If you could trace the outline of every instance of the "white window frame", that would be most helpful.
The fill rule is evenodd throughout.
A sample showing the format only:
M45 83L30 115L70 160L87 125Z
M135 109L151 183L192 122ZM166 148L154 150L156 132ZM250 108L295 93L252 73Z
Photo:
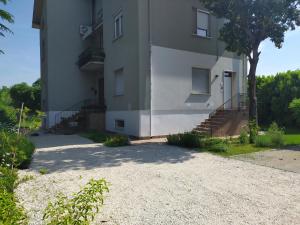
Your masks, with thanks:
M123 36L123 15L122 11L118 13L114 18L114 39L117 39Z
M196 28L195 35L199 36L200 37L209 38L210 36L210 13L206 11L199 9L197 9L196 12ZM206 29L202 27L201 28L199 24L198 23L198 19L199 13L207 15L207 27ZM201 33L202 32L204 33Z
M192 72L192 92L190 92L194 95L211 95L211 70L206 68L196 67L192 67L191 74ZM207 88L208 90L207 92L203 92L195 91L193 88L193 79L194 81L193 76L194 76L193 72L194 68L196 71L197 69L200 70L204 70L208 72L208 81L207 86L208 84Z

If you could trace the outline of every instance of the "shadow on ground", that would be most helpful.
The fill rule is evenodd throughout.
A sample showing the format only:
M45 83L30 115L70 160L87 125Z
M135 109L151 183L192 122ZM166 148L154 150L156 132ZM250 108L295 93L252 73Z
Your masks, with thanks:
M60 136L48 135L35 138L33 140L37 146L37 150L34 156L30 169L34 171L43 168L47 168L49 173L53 172L71 170L87 170L97 168L112 167L119 166L125 163L134 163L143 164L152 163L156 164L167 163L173 164L180 163L193 158L193 151L186 151L180 148L166 145L167 144L150 144L136 145L124 147L112 148L105 147L99 144L95 144L84 138L77 136Z

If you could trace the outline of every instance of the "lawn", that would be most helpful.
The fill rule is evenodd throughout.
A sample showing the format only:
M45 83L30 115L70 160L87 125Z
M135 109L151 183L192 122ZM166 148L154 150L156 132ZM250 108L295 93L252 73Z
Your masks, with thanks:
M271 147L257 147L254 145L249 144L245 145L239 144L234 141L235 142L231 144L228 151L224 152L217 152L213 154L215 154L226 157L235 156L233 155L247 154L257 152L264 151L272 149ZM283 136L284 141L284 145L283 148L289 146L291 146L300 145L300 134L287 134Z
M236 155L252 153L257 152L269 150L271 148L255 147L255 146L250 144L244 145L233 143L235 144L231 144L228 151L224 152L219 152L213 153L224 157L228 157Z
M111 137L112 135L109 134L96 131L89 131L82 133L79 135L85 138L89 139L95 142L96 143L104 143L107 139Z
M285 146L300 145L300 134L288 134L284 135L284 142Z

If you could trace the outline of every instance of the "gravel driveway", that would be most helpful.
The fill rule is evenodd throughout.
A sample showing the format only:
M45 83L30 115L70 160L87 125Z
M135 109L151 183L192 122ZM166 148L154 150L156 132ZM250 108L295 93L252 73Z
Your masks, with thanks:
M25 207L30 217L30 224L42 224L41 220L43 211L49 201L59 192L70 194L75 192L91 178L106 178L111 184L111 191L107 198L102 212L97 218L95 224L146 225L160 225L233 224L273 224L281 224L285 225L299 224L300 218L300 174L283 171L232 159L227 159L204 153L198 153L175 147L155 143L118 148L107 148L77 136L49 136L37 137L33 139L38 148L30 170L21 172L20 176L34 173L35 179L22 184L18 187L17 192L21 202ZM38 173L39 168L47 168L49 172L46 176Z

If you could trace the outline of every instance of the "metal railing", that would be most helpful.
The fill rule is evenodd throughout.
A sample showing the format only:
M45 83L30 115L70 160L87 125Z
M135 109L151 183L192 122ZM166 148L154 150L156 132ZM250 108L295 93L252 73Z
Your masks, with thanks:
M96 99L85 99L67 108L62 111L55 114L55 121L54 128L57 128L60 123L65 120L70 118L80 112L85 112L83 113L90 112L97 112L105 110L98 106L97 101Z
M240 93L233 96L233 97L226 101L220 106L217 108L212 112L211 112L209 116L210 118L215 115L218 111L223 110L246 110L248 107L248 98L246 93Z
M78 65L80 68L90 62L101 62L103 63L105 58L105 54L103 48L90 47L85 50L79 56Z

